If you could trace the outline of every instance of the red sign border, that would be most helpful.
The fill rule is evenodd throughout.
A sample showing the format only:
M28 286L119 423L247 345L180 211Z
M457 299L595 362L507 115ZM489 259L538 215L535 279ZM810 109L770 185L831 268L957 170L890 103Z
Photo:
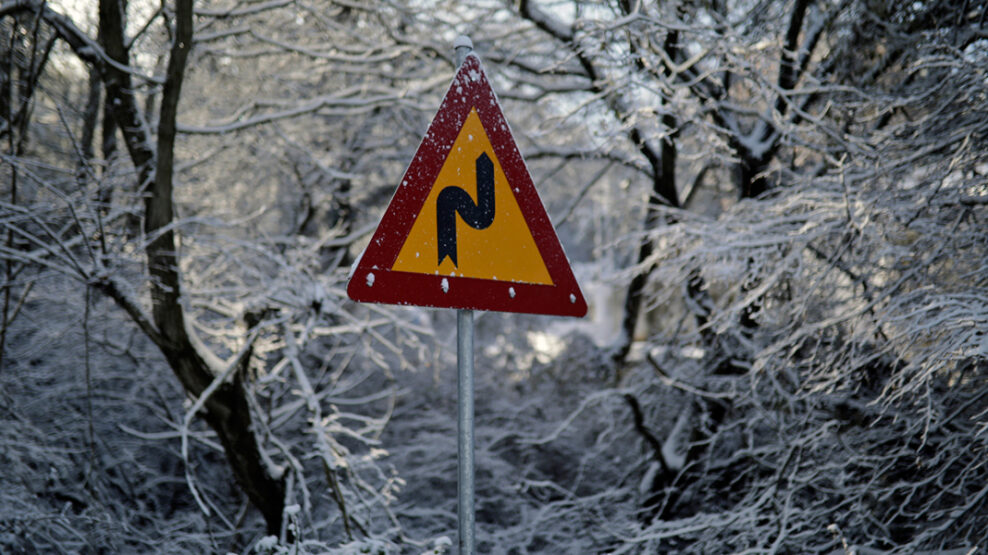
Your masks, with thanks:
M587 305L532 180L478 57L471 53L459 68L366 250L360 258L347 286L348 296L355 301L420 306L583 317L587 311ZM551 285L403 272L391 269L470 111L475 108L551 278Z

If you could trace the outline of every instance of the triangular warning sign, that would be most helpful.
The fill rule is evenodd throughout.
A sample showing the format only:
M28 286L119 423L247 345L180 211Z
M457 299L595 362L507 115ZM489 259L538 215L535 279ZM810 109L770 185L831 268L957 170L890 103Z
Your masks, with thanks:
M365 252L358 261L347 288L348 295L355 301L571 316L584 316L588 308L478 58L470 54L461 66Z

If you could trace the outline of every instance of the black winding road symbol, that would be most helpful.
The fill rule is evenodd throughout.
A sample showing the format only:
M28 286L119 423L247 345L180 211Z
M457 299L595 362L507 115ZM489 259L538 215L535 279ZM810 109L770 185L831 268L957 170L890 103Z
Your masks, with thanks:
M477 203L475 205L469 194L461 187L451 186L444 188L438 195L437 206L438 265L448 256L457 267L456 213L458 213L467 225L480 231L492 225L495 215L494 167L491 159L484 152L476 160Z

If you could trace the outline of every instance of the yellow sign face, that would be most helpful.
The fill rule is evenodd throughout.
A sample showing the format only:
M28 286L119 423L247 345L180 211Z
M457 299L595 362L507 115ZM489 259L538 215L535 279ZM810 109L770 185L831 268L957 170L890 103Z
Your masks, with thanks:
M421 211L418 215L391 269L395 271L539 284L553 285L547 268L476 111L472 109L458 134Z

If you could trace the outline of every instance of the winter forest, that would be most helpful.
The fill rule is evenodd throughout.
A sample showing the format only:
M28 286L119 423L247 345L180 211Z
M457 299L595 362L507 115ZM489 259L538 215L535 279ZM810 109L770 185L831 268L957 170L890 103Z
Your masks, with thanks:
M345 294L351 267L364 250L457 70L452 44L461 33L470 36L590 308L585 319L488 312L475 313L477 546L480 553L824 553L982 553L988 545L988 10L984 0L473 0L0 0L0 553L436 554L457 552L457 435L456 312L353 302Z

